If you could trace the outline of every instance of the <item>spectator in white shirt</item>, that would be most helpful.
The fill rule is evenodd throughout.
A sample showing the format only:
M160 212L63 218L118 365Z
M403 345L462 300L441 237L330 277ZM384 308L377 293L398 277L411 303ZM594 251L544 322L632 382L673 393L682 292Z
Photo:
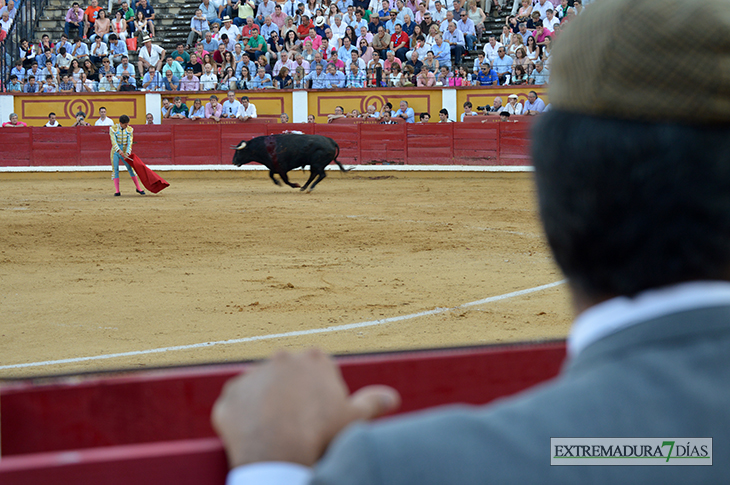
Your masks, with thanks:
M553 9L547 9L546 12L546 16L543 20L543 27L547 29L552 32L554 31L555 25L559 25L561 23L559 19L554 15Z
M88 79L86 74L83 70L80 75L79 80L76 84L76 92L94 92L96 91L95 87L95 83L91 80Z
M108 46L102 41L102 37L98 36L93 43L90 48L90 59L93 63L97 64L101 64L102 59L108 56Z
M447 11L448 10L444 9L440 0L435 0L433 6L435 7L431 11L431 15L433 22L439 24L446 19Z
M229 91L227 94L227 99L222 104L223 107L221 117L224 118L236 118L236 117L241 106L241 103L237 100L236 100L234 91Z
M112 92L117 91L118 85L118 80L111 72L107 72L102 78L99 83L98 92Z
M335 19L334 23L330 26L333 36L333 40L339 41L340 39L344 38L347 25L342 21L342 15L338 13L335 15Z
M233 41L236 42L241 39L241 32L238 26L234 25L230 17L226 16L223 19L223 27L219 31L219 37L225 34ZM262 33L263 35L263 28Z
M250 102L248 96L241 96L241 103L236 117L242 121L246 121L253 118L257 118L257 113L255 105Z
M218 79L216 75L213 71L211 64L206 64L204 67L204 74L200 78L200 90L205 91L212 90L216 88L218 81Z
M522 114L523 107L522 103L518 103L518 97L515 93L508 96L508 103L505 107L505 111L506 111L512 115L518 116Z
M105 107L100 107L99 110L99 119L95 122L94 126L112 126L114 125L114 121L106 116L107 110Z
M549 9L553 10L554 8L553 3L549 0L537 0L533 7L532 12L539 12L542 19L546 18L546 11Z
M17 8L16 8L14 0L8 0L6 5L1 8L0 9L0 16L7 12L10 20L14 20L17 13Z
M41 79L46 79L46 77L50 75L57 86L59 79L59 73L58 69L54 67L50 60L46 62L46 67L41 70L39 75Z
M495 35L489 35L489 41L484 45L483 50L486 58L492 65L498 56L498 49L503 45L497 41Z
M149 36L145 36L143 39L143 45L139 52L138 69L140 73L144 72L151 66L155 66L158 71L161 69L163 60L166 53L164 49L158 45L153 45Z
M6 34L9 32L13 22L13 19L10 19L9 12L5 11L0 18L0 30L3 30Z

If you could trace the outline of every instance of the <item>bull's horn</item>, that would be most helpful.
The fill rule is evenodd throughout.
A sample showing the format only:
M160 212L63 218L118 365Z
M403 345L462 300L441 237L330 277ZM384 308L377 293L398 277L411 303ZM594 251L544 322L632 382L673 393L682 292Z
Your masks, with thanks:
M236 145L232 145L231 144L230 149L236 150L239 147Z
M236 150L241 150L245 148L246 146L246 142L242 142L239 146L236 147Z

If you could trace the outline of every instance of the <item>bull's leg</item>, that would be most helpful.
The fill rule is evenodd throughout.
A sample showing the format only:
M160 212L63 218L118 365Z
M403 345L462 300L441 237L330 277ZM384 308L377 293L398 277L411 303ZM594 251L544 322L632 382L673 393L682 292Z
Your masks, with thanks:
M294 188L298 188L301 186L300 185L296 183L292 183L288 180L288 176L286 172L283 172L279 174L284 182L285 183L291 187Z
M318 178L314 181L309 189L310 193L314 189L316 185L326 177L326 175L324 167L320 167L318 174Z
M279 181L274 177L275 172L270 170L269 173L269 175L272 180L277 186L281 185Z
M313 180L317 174L314 170L311 169L311 166L310 169L310 174L309 178L306 183L302 186L300 190L303 191L305 191Z

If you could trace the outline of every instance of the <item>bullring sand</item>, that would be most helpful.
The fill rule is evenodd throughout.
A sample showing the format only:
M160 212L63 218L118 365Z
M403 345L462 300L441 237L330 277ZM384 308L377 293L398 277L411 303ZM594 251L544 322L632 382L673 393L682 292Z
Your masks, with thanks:
M331 172L311 195L273 185L264 172L163 172L171 186L158 195L137 196L127 175L122 174L122 197L112 197L113 187L108 173L42 174L3 174L0 210L0 351L2 366L128 352L328 327L412 314L461 304L561 280L538 224L531 174L469 173ZM0 370L0 378L115 369L133 369L207 362L226 362L263 357L278 348L297 349L316 345L336 354L564 338L572 320L566 287L561 285L526 295L422 317L356 329L107 359ZM291 180L302 183L306 174L294 172Z

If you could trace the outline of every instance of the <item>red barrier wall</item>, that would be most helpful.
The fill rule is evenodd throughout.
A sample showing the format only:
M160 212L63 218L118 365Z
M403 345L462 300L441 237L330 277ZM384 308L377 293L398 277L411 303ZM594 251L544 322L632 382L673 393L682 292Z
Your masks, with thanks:
M340 161L349 164L362 164L385 162L412 165L529 165L529 122L512 123L485 123L405 124L385 125L361 123L307 124L240 123L236 124L175 124L135 126L134 151L147 163L153 165L205 165L230 164L233 156L230 146L257 136L280 133L286 129L332 137L340 146ZM0 167L32 166L96 166L109 164L110 143L107 127L68 127L51 129L41 127L5 129L0 137Z
M0 387L2 410L0 426L3 458L0 462L0 481L4 484L39 483L74 484L97 483L136 483L222 484L226 471L224 453L209 424L210 410L225 380L245 370L244 364L141 373L115 378L60 381L41 384L23 383ZM403 399L401 413L453 402L480 404L520 391L552 377L558 373L565 355L564 342L357 356L340 358L339 363L348 387L353 391L370 384L386 384L398 389Z

